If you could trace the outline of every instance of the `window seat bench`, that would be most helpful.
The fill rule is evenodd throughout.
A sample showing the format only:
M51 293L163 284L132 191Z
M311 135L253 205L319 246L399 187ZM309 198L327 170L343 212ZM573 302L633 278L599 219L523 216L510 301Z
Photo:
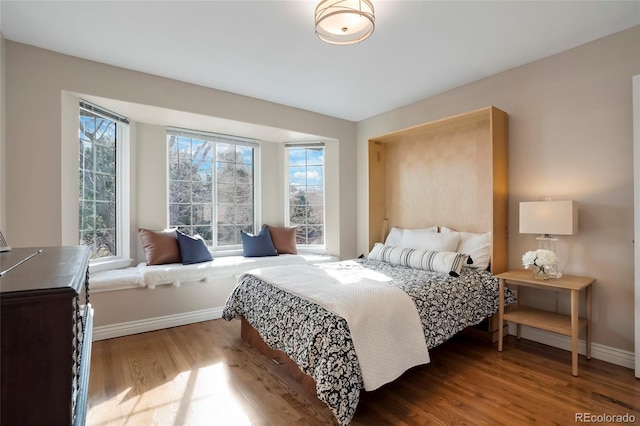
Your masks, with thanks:
M327 255L300 254L253 258L245 258L241 256L217 257L213 261L190 265L174 264L148 266L144 264L133 267L90 273L90 299L95 311L93 339L99 340L172 327L198 322L221 318L225 302L233 290L240 275L255 268L280 265L308 264L338 261L339 257Z
M218 257L211 261L188 265L176 264L155 265L147 266L144 262L135 267L96 272L90 274L90 285L91 293L120 290L144 287L154 289L159 285L170 285L177 287L186 282L210 282L219 278L232 278L236 279L243 273L255 268L280 265L308 264L338 261L337 256L312 254L283 255L264 257L250 257L236 256Z

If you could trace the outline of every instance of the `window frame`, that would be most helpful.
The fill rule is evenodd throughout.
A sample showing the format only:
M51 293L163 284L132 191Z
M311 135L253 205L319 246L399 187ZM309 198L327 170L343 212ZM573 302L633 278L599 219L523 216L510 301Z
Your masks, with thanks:
M318 253L322 254L326 253L327 241L326 208L326 171L327 167L326 162L326 145L324 141L309 141L311 142L284 143L284 187L285 191L284 196L284 222L287 227L292 226L290 215L290 166L289 162L290 156L288 151L292 148L322 148L323 152L323 157L322 196L323 203L322 208L323 244L301 244L296 242L298 250L302 252L314 253Z
M226 256L242 254L242 243L239 238L238 244L223 246L217 244L218 229L217 212L218 205L216 197L218 178L215 168L217 160L217 144L229 144L253 148L253 161L252 165L253 171L253 233L258 232L260 228L261 218L261 141L244 137L184 128L167 127L166 131L167 165L167 207L167 228L179 228L179 225L171 224L171 196L170 153L168 149L168 143L170 134L206 141L210 141L213 145L213 151L212 156L213 160L212 185L212 206L213 210L211 227L212 235L211 246L207 242L207 247L214 256Z
M116 255L89 260L89 269L93 272L130 266L131 260L130 255L130 134L129 119L116 113L81 99L79 103L78 114L78 130L80 126L80 111L84 110L99 117L113 121L116 126L116 135L115 150L116 166L115 170L116 184ZM78 223L77 235L79 239L80 223ZM80 197L79 191L77 197L78 201ZM76 165L80 164L78 159ZM79 155L79 148L76 153ZM78 166L78 176L80 171Z

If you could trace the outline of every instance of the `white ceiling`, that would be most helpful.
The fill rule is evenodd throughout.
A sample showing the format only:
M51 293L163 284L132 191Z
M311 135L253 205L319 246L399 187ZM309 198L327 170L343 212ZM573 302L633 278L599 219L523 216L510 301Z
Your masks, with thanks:
M266 100L353 121L358 121L529 62L566 50L640 23L640 1L429 1L373 0L376 12L376 28L372 37L358 45L336 46L323 43L314 35L313 14L318 1L4 1L0 1L0 30L7 39L109 64Z

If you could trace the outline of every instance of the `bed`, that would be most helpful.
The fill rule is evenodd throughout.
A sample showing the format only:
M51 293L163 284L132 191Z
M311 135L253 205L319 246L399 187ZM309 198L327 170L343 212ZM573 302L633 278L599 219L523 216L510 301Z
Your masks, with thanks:
M362 389L370 390L390 379L399 377L407 368L429 362L421 349L428 351L469 326L483 322L498 310L498 280L494 275L507 269L507 133L506 114L494 107L489 107L370 139L369 144L368 256L346 261L322 265L304 265L307 270L268 268L251 271L241 276L223 311L224 319L242 318L242 338L269 356L277 356L330 408L339 424L349 424L355 412ZM390 322L394 312L404 314L410 311L415 313L408 326L417 338L394 343L379 352L392 367L389 375L372 381L370 358L376 347L366 346L367 334L355 329L341 314L353 315L343 306L328 306L325 300L318 301L297 288L297 283L314 283L304 291L314 292L325 285L315 279L323 274L332 276L327 282L345 280L342 273L352 277L361 275L386 277L374 284L375 279L365 280L379 291L388 287L402 305L393 305L386 311L380 310L391 299L383 294L360 312L370 311L363 321L378 317ZM486 233L490 234L489 263L485 269L457 265L454 271L440 268L417 267L401 255L392 259L371 255L382 241L386 242L391 229L421 228L428 225L438 225L449 231L464 230L466 235ZM398 366L393 357L410 345L414 352ZM497 335L498 322L490 319L487 333ZM513 302L513 294L507 293L505 304ZM401 326L396 325L395 334L404 336ZM408 300L414 309L399 308ZM367 331L387 328L379 323ZM418 247L417 250L435 251L430 248ZM351 299L348 305L360 305Z
M462 268L459 277L365 258L350 261L313 265L302 265L293 271L287 267L273 267L251 271L241 276L223 311L223 318L229 320L242 317L253 327L268 346L282 351L297 364L301 371L314 380L317 397L325 402L341 425L349 424L356 410L361 390L365 388L361 369L347 321L318 304L269 283L263 277L288 272L304 277L302 268L329 270L334 277L336 272L344 272L348 275L370 271L388 278L387 284L406 293L414 303L420 319L422 335L428 349L435 347L467 327L479 323L498 310L498 279L485 269ZM513 302L513 294L507 293L506 303ZM371 314L381 316L379 305Z

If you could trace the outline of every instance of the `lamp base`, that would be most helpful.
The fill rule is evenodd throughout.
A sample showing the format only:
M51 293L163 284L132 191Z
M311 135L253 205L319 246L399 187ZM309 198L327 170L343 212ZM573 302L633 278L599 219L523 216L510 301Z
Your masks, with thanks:
M538 242L538 249L548 250L553 252L557 254L556 251L556 242L559 238L554 238L547 234L536 238ZM549 277L554 278L559 278L563 275L557 269L557 265L552 265L547 268L547 270Z
M558 238L551 237L548 235L544 235L536 238L538 242L538 248L540 249L554 251L552 252L556 253L555 248L555 244L558 239Z

